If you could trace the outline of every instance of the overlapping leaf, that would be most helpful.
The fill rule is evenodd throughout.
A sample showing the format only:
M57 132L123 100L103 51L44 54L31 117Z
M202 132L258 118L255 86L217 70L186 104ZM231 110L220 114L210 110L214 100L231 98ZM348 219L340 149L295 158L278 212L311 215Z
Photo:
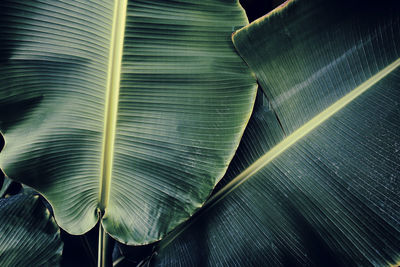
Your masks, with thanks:
M107 232L124 243L141 244L160 239L164 234L189 217L203 202L225 171L233 155L251 112L255 94L255 82L247 67L235 52L230 40L234 27L246 24L247 20L237 1L210 0L204 1L128 1L124 34L122 66L110 66L110 49L116 45L112 37L113 31L114 4L110 1L75 1L7 0L0 3L1 36L0 69L0 129L6 138L6 145L0 156L0 165L9 177L16 179L40 191L53 206L57 222L69 232L76 234L84 233L94 226L98 219L98 207L105 209L103 224ZM112 144L106 145L114 160L105 157L112 168L108 186L104 185L100 172L104 164L104 135L107 131L105 108L110 69L121 74L119 95L112 101L117 107L116 127ZM107 205L102 207L101 189L106 187Z
M60 261L63 246L60 237L60 233L58 227L48 211L41 202L38 196L20 194L7 198L0 198L0 266L58 266Z
M212 265L235 266L381 266L398 265L400 258L400 155L399 151L400 115L400 57L399 4L390 0L383 5L362 1L299 1L291 2L236 33L233 38L235 45L258 78L269 101L268 106L260 105L253 115L238 151L224 179L229 183L217 192L195 219L161 243L161 249L154 263L169 266L201 266Z

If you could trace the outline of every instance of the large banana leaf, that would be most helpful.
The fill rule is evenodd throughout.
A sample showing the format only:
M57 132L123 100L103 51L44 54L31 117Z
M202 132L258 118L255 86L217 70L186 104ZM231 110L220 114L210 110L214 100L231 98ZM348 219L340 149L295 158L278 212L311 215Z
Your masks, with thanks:
M379 266L398 265L400 260L400 62L400 5L394 1L387 1L381 7L369 1L301 0L293 1L237 32L233 38L236 47L257 76L269 101L266 105L257 106L247 128L241 144L225 178L228 183L214 195L192 220L161 242L155 264L170 266Z
M0 67L0 129L5 137L6 145L0 156L0 165L7 175L38 190L53 206L57 223L70 233L81 234L92 228L98 220L98 212L103 213L102 223L106 231L121 242L132 244L144 244L160 239L164 234L189 217L200 207L214 186L223 175L236 149L252 110L256 88L254 77L234 50L230 38L235 27L245 25L248 21L237 1L212 0L196 1L78 1L5 0L0 2L1 38Z
M58 266L60 261L63 244L60 239L60 232L58 227L51 215L42 203L38 196L20 194L7 198L0 198L0 265L5 267L10 266Z

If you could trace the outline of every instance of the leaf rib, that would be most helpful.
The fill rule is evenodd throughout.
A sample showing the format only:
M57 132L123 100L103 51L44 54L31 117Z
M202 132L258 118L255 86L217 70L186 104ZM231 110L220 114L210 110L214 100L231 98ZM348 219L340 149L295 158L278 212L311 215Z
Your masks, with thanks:
M381 80L393 71L400 66L400 58L399 58L390 64L357 87L310 120L287 137L262 156L209 199L200 210L195 218L187 223L178 228L170 234L160 246L160 248L165 248L186 229L195 222L212 207L227 196L238 187L252 177L259 171L289 148L316 128L328 119Z
M328 119L333 115L366 91L400 66L400 58L399 58L393 62L367 80L317 115L284 139L252 164L218 192L206 202L207 206L213 206L241 184L250 178L256 173L294 144L309 133Z
M100 176L99 209L103 214L108 204L110 189L114 150L114 146L116 126L120 85L121 67L123 48L126 16L127 10L127 0L116 0L114 4L113 22L111 36L110 52L109 56L108 69L107 83L105 103L104 128L103 143L102 158Z

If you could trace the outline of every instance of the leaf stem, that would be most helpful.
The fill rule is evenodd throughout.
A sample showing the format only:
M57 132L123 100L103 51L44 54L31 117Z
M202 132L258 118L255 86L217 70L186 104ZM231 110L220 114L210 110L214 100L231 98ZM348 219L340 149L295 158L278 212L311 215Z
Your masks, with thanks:
M100 221L99 224L99 228L98 249L98 267L111 267L112 265L112 253L113 243L111 238L105 231Z

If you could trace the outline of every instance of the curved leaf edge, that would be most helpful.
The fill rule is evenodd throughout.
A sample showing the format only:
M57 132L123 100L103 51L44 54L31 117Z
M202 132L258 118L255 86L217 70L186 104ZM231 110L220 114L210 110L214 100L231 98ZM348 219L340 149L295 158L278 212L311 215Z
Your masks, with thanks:
M194 216L206 206L210 198L212 198L212 194L215 187L223 177L227 171L230 163L235 155L240 143L240 141L235 146L234 150L230 156L227 164L225 167L217 177L213 187L209 190L208 197L203 201L199 207L195 209L185 218L175 225L171 227L171 230L165 233L160 235L160 237L146 242L140 242L142 243L126 241L119 236L111 233L104 227L101 213L99 208L97 212L98 216L96 223L100 220L101 225L106 233L114 239L121 243L125 245L132 246L138 246L154 244L162 240L172 233L178 228L183 225L187 224L192 218ZM251 106L249 112L246 116L247 118L241 129L241 134L238 140L242 139L246 128L249 122L254 109L256 96L257 96L258 85L255 83L252 89L253 93L252 95ZM255 74L251 71L251 75L255 78ZM67 232L74 235L74 233Z
M171 227L171 230L159 236L159 238L140 243L136 242L125 241L119 236L108 232L106 228L104 228L105 232L120 243L127 245L146 245L155 243L161 240L179 226L190 220L192 216L201 210L211 196L215 187L225 174L229 166L229 164L233 158L240 144L240 141L242 137L253 112L258 86L255 74L249 69L249 75L251 75L254 80L254 84L251 88L252 93L249 110L248 114L245 115L246 119L240 130L240 135L230 156L225 167L215 179L214 186L209 190L208 197L195 209L188 214L188 216L175 225ZM64 230L69 234L74 235L83 235L95 227L99 222L103 227L102 218L105 212L101 212L99 205L94 212L94 221L85 227L70 229L64 228L61 223L57 223L63 219L59 219L58 211L54 209L54 205L41 190L35 189L36 192L47 201L52 208L54 216L52 216L53 222ZM6 138L6 134L0 131L0 152L6 147L7 143ZM240 2L237 0L237 3L243 11L244 16L246 19L246 25L249 25L249 21ZM24 184L18 177L10 177L13 181ZM247 67L247 64L241 57L232 45L232 49L242 60ZM6 177L8 177L5 171L0 166L0 173ZM30 186L31 185L27 184L25 185Z

